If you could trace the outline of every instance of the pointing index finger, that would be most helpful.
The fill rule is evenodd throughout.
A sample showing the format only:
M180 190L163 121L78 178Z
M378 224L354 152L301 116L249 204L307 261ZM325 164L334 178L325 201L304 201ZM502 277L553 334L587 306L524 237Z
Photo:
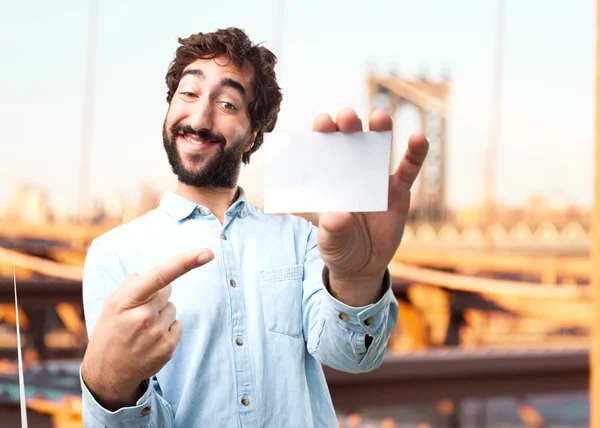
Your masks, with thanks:
M153 268L139 277L132 289L132 298L141 301L147 301L153 294L162 289L173 281L191 270L207 263L214 259L214 255L212 251L207 249L195 250L180 254Z

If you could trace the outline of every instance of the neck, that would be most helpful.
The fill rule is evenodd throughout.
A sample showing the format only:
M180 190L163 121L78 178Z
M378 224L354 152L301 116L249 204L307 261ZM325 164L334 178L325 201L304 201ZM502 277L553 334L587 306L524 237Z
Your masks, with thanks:
M175 193L185 198L210 209L211 212L223 223L224 214L237 199L239 195L239 191L237 186L233 188L200 187L196 187L184 184L178 181Z

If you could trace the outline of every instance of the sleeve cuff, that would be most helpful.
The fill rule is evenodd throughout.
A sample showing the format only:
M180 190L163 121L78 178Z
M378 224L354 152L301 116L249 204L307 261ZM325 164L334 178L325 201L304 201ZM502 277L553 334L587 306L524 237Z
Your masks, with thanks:
M147 382L147 388L144 394L137 402L135 406L125 407L113 412L102 407L95 399L87 387L81 375L81 365L79 374L82 392L82 403L86 411L103 426L118 428L136 426L146 426L150 423L152 408L152 387L151 382Z
M386 269L383 282L383 294L378 302L361 307L352 307L338 300L331 295L327 286L328 282L327 276L328 272L326 265L323 272L323 282L325 294L324 301L328 315L336 319L339 324L360 333L365 333L373 337L381 326L385 319L390 306L390 302L394 299L390 271Z

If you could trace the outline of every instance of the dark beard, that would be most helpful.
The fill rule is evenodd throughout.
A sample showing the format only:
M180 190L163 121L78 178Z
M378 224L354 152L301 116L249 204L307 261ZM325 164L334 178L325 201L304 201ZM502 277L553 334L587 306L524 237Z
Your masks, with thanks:
M231 144L231 148L225 149L226 142L223 136L219 134L213 134L208 130L194 131L190 126L175 125L171 130L171 138L166 131L166 123L163 123L163 145L173 172L177 176L179 181L186 185L198 187L236 188L244 151L244 145L246 141L246 137L241 138ZM182 132L186 134L194 134L207 141L218 141L218 151L205 161L204 165L194 170L186 169L177 147L176 138ZM193 164L197 164L202 158L202 154L187 155L187 160Z

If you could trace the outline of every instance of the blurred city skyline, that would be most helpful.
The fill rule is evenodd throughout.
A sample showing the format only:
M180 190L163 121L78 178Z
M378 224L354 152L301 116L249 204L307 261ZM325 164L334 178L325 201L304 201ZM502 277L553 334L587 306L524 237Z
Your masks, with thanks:
M108 200L115 192L134 194L143 182L162 190L172 189L175 182L163 152L160 132L166 110L164 76L177 44L177 38L230 26L244 28L254 42L262 42L279 56L278 76L285 95L276 132L310 131L314 117L321 112L334 113L344 107L353 107L365 121L368 104L365 76L372 68L383 74L394 71L407 77L425 75L435 80L447 73L451 82L448 133L448 201L451 206L479 205L482 201L492 88L497 2L386 1L370 2L368 9L336 1L321 5L314 1L300 3L284 2L281 39L276 41L276 0L220 4L140 2L100 1L99 8L90 199ZM502 106L497 191L499 203L514 205L525 204L534 193L565 200L568 204L590 206L593 190L594 1L589 0L570 4L536 1L524 3L506 0ZM0 43L6 62L0 70L0 156L4 161L0 173L0 206L7 204L17 183L30 183L47 191L51 205L61 211L75 211L77 206L85 53L87 41L87 2L72 1L59 4L41 2L16 4L0 16ZM420 128L416 109L402 109L395 120L395 158L403 151L408 134ZM241 184L252 196L262 193L261 154L259 150L242 173Z
M0 219L10 224L45 225L78 222L114 225L130 221L157 207L163 195L163 190L147 183L140 183L134 192L127 194L123 192L113 192L105 199L96 198L89 201L81 213L76 210L67 210L51 203L48 193L41 188L24 183L19 183L13 188L6 204L0 206ZM440 224L453 225L460 228L468 226L478 225L484 228L501 226L508 230L515 227L526 225L531 231L550 223L560 230L571 223L577 223L582 229L589 230L591 225L591 209L570 205L563 199L548 197L538 194L533 194L521 206L496 205L494 218L489 218L485 207L466 207L450 209L438 221L428 217L426 213L413 212L409 219L410 224L434 223L439 228ZM318 213L295 213L303 216L316 224L318 220ZM262 198L256 197L250 199L259 209L263 209Z

